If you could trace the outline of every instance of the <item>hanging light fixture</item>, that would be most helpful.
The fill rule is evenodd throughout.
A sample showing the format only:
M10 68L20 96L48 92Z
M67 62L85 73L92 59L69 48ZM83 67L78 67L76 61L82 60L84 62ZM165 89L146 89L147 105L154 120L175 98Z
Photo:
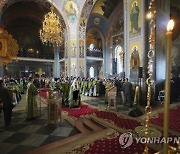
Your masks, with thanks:
M62 44L63 40L63 28L62 24L59 19L59 18L54 12L54 8L55 7L51 6L51 11L49 12L45 15L45 20L44 18L42 29L40 31L40 38L43 43L43 44L48 45L48 44L53 46L60 46Z

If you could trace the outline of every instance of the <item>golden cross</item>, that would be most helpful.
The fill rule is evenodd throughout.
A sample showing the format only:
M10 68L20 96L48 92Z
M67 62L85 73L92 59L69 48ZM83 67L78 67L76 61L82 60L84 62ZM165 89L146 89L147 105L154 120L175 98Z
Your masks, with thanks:
M36 72L34 73L37 74L38 74L41 79L41 77L42 75L46 73L44 72L43 72L41 68Z

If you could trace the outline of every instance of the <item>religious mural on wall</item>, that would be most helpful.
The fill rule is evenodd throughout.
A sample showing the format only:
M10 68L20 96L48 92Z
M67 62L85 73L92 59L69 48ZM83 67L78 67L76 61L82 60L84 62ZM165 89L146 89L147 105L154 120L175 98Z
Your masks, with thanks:
M119 17L118 15L114 22L114 26L113 24L112 28L113 26L112 35L116 35L124 32L124 19L123 18L119 18Z
M112 42L113 46L120 44L123 44L124 40L124 35L122 34L118 34L120 35L114 36L112 38L113 44Z
M84 45L84 41L82 40L81 40L79 42L79 57L82 58L84 57L84 47L85 49Z
M129 29L129 37L131 38L141 35L141 1L139 0L132 0L129 5L129 24L130 22L129 26L130 24Z
M98 57L103 57L103 41L99 32L95 30L94 31L88 32L87 31L86 40L87 52L87 56Z
M141 46L141 42L139 41L134 42L130 43L130 49L129 47L130 55L130 78L132 82L137 82L138 80L138 76L140 64L140 61L141 49L142 51Z
M84 60L80 60L79 63L79 71L80 77L84 77Z
M71 21L75 21L77 19L78 11L78 6L76 2L74 1L76 0L67 0L66 2L65 0L64 7L65 8L63 8L66 13L69 20Z
M94 49L97 49L102 51L103 49L102 39L99 35L97 31L96 31L92 33L90 33L88 32L86 37L87 41L86 39L87 43L87 47L91 46L90 45L90 44L94 44Z
M73 59L71 62L71 76L74 76L75 78L77 69L76 63L75 59L74 61Z
M75 46L76 41L74 40L72 40L71 43L71 55L72 57L76 57L76 44Z

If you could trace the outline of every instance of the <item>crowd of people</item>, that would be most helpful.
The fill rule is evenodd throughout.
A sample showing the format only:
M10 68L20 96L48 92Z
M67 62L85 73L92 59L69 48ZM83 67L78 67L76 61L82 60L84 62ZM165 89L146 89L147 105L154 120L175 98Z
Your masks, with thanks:
M124 79L116 78L103 79L97 78L63 77L59 78L31 78L33 77L26 78L14 79L5 77L2 79L0 79L0 114L3 109L4 115L5 126L9 126L11 122L12 109L20 102L22 94L26 94L26 119L29 120L35 119L38 115L38 107L36 97L43 88L53 90L60 92L62 99L62 104L70 107L71 108L75 108L80 106L81 102L81 96L98 97L104 97L105 104L108 104L108 91L114 87L117 89L117 96L123 105L131 107L133 106L134 97L135 93L135 88L132 83L128 82L128 78Z
M132 84L128 80L116 78L109 79L89 78L61 77L63 78L31 78L33 77L16 79L5 77L2 79L0 79L0 113L3 109L4 114L5 126L9 126L11 122L12 109L21 101L22 94L26 94L26 119L29 120L35 119L38 115L38 108L36 98L40 90L44 88L48 88L52 90L56 90L60 92L62 96L62 104L70 107L71 108L75 108L80 106L81 102L81 96L83 95L85 96L96 97L100 96L105 98L105 103L108 104L108 90L113 87L117 87L117 93L121 100L125 105L130 104L132 107L132 97L133 91Z
M128 80L128 78L124 79L116 78L103 79L97 78L63 77L59 78L31 78L33 77L25 78L14 79L12 78L5 77L0 80L0 114L2 110L4 114L4 122L6 127L10 125L11 121L12 109L20 102L22 94L26 94L26 120L30 120L35 119L38 115L38 107L36 97L43 88L53 90L60 92L62 99L62 104L70 107L71 108L75 108L80 106L81 102L81 96L98 97L104 97L105 104L108 104L108 91L114 87L116 88L117 96L120 98L121 104L131 107L133 106L134 96L135 87ZM171 98L179 100L179 90L175 90L173 88L179 89L177 82L179 78L171 82Z

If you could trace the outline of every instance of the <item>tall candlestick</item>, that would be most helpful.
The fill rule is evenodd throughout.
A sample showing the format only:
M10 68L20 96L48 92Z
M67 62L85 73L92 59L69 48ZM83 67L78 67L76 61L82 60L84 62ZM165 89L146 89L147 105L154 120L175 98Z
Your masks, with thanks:
M169 114L170 98L170 82L171 66L171 56L172 40L172 32L174 25L173 19L172 21L171 19L168 23L167 28L167 34L166 32L167 39L167 43L166 60L166 72L165 89L165 95L164 112L164 129L163 134L166 140L167 140L168 136L169 126ZM168 143L164 143L163 148L163 150L164 154L167 154L168 152Z

